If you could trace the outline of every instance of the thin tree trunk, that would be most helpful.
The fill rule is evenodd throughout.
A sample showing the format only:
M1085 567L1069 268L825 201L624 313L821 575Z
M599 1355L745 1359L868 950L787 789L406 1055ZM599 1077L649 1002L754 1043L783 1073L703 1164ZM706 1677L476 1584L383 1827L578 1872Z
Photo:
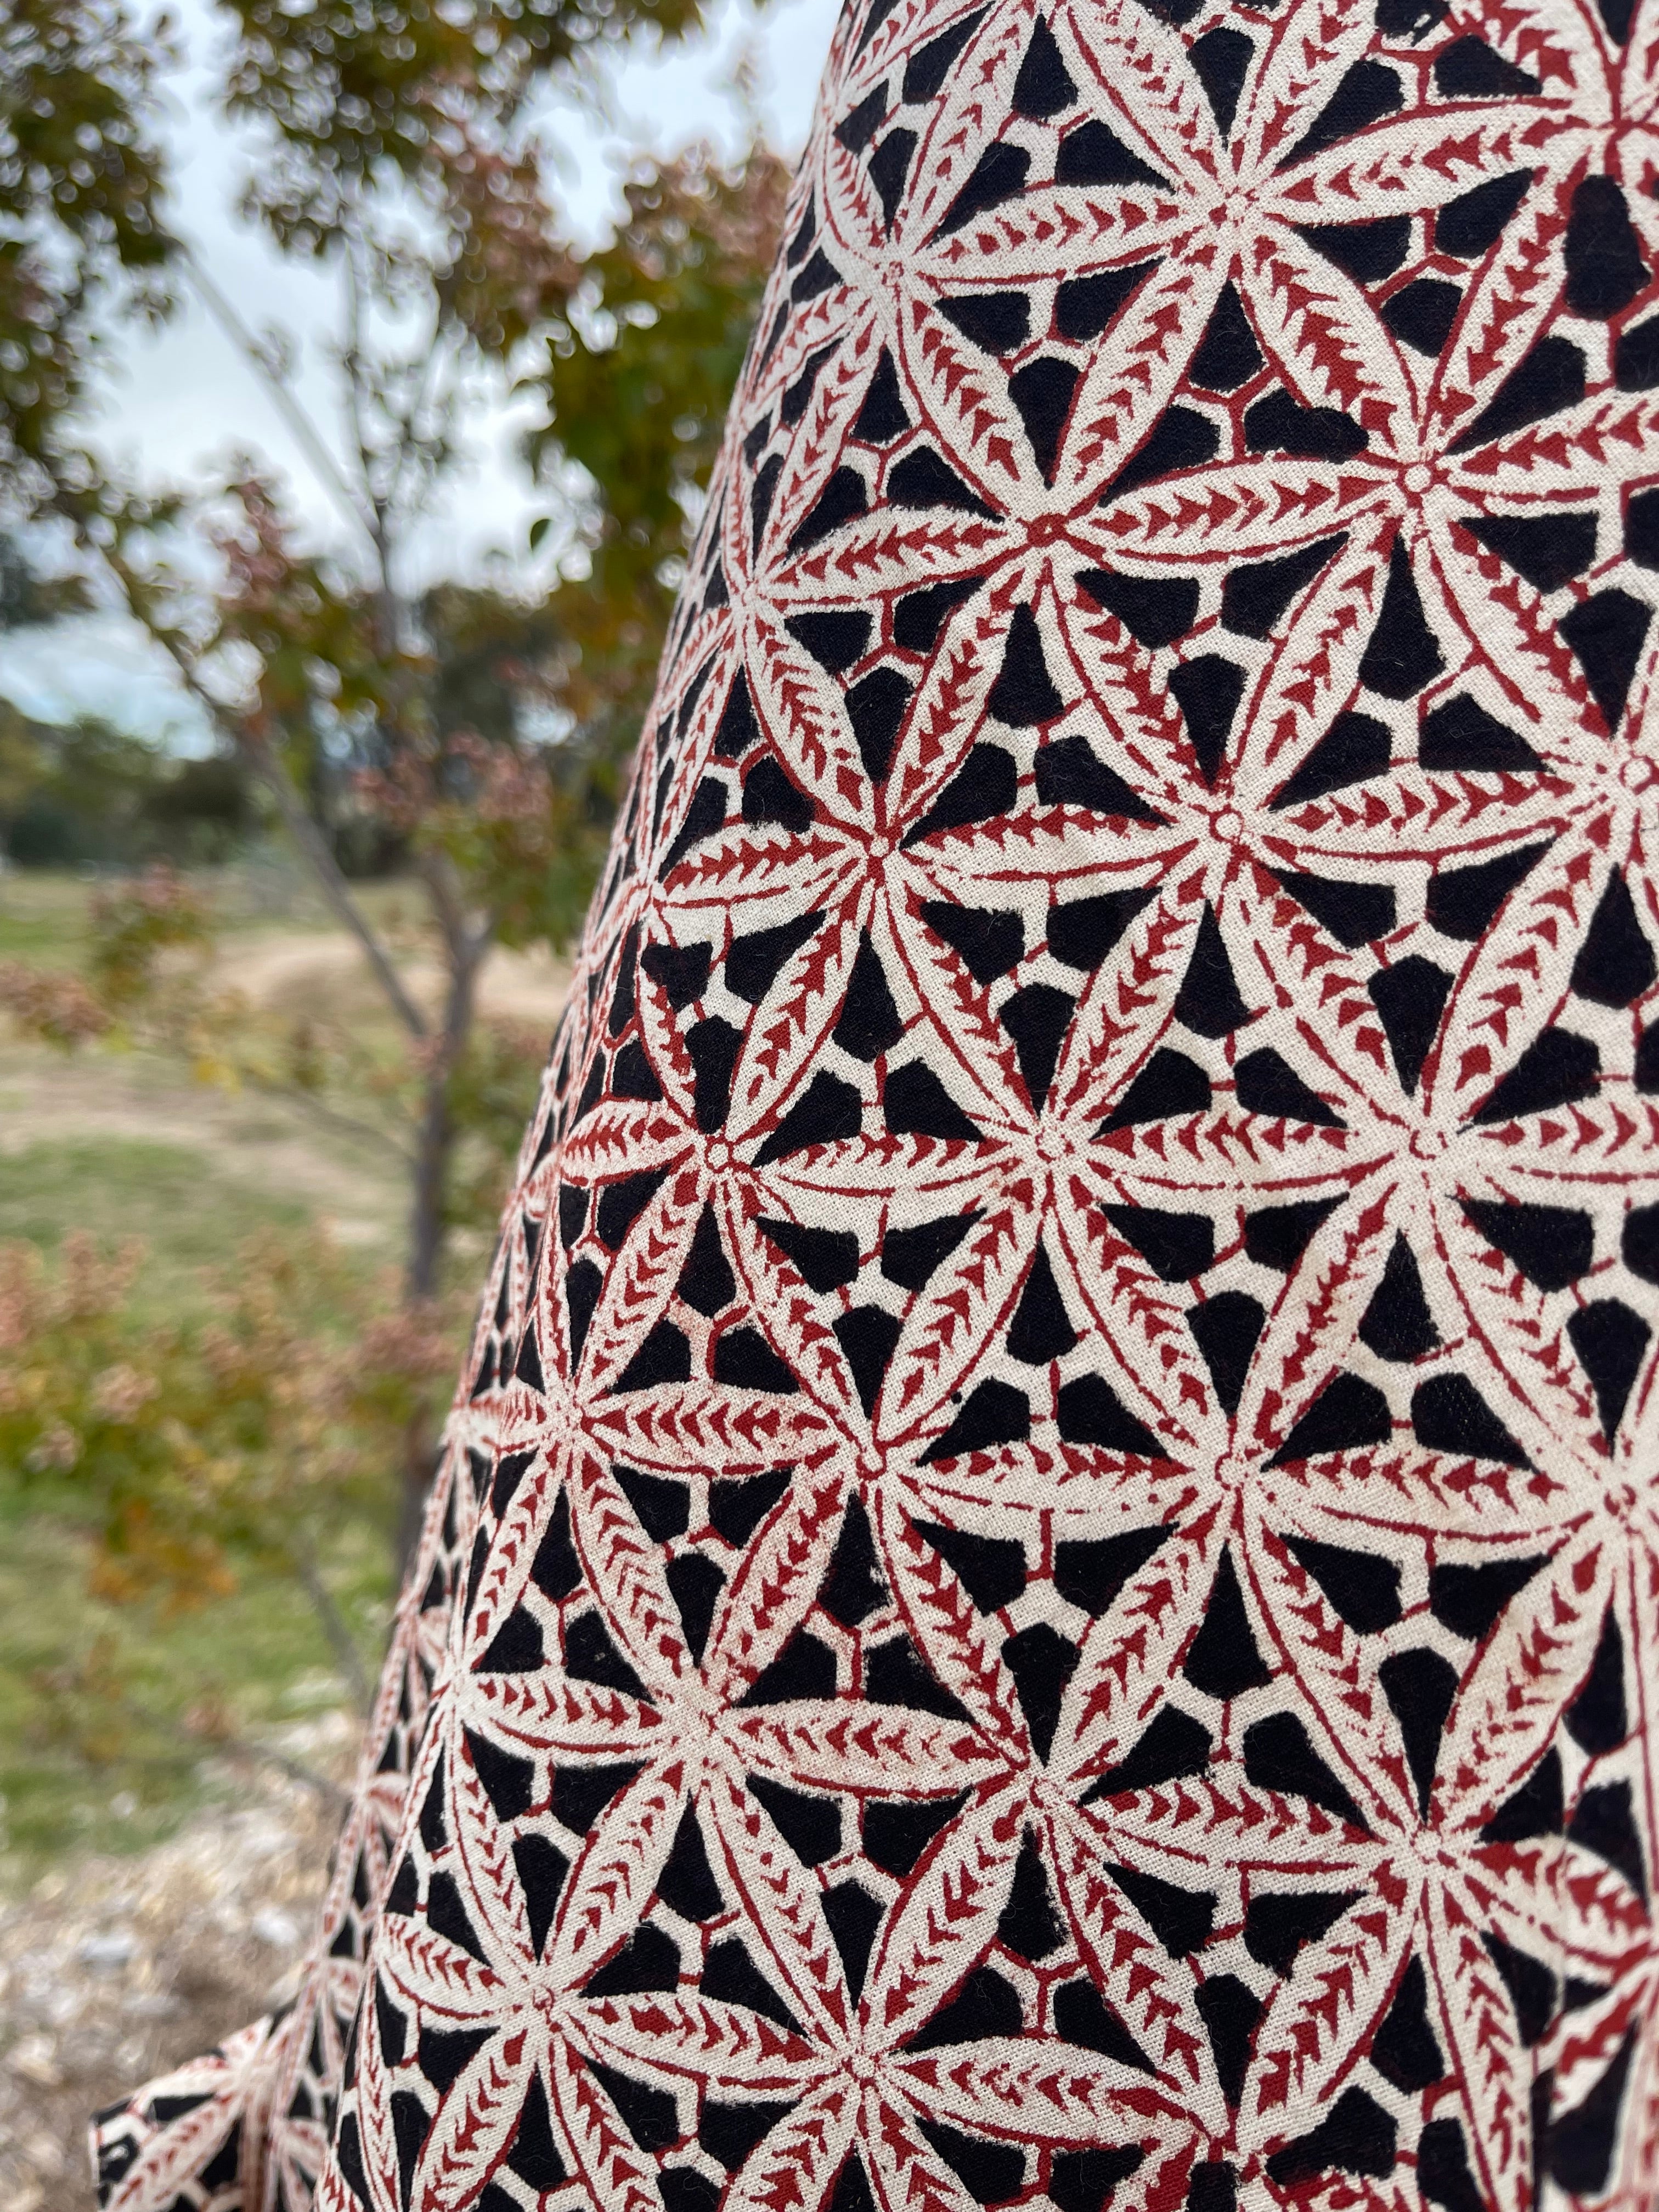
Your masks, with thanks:
M444 861L439 857L427 869L428 885L445 946L450 975L441 1029L428 1048L422 1110L413 1169L404 1299L410 1308L431 1301L441 1289L448 1181L456 1133L451 1109L450 1085L454 1069L466 1049L476 1018L476 983L493 934L493 920L470 927ZM431 1409L423 1403L416 1407L405 1434L403 1487L397 1540L398 1578L406 1571L418 1540L426 1494L434 1472Z
M292 1554L295 1571L321 1626L344 1686L357 1711L367 1717L373 1702L373 1689L356 1638L323 1578L308 1535L302 1532Z

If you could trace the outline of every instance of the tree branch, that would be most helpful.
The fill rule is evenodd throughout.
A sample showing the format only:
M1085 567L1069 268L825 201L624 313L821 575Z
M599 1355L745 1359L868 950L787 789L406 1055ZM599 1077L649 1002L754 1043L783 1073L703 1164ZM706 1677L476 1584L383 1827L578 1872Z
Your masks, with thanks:
M322 1577L309 1537L301 1533L295 1545L293 1556L296 1574L319 1620L344 1684L359 1714L366 1718L372 1709L374 1693L355 1637Z
M337 918L358 942L395 1015L410 1036L423 1042L429 1034L428 1023L403 983L387 952L357 903L325 838L307 810L277 751L229 713L200 679L177 632L145 619L142 593L130 568L118 550L94 540L70 501L53 502L75 526L82 550L100 558L120 587L130 614L172 659L185 688L264 784L283 820Z
M294 396L291 387L274 372L264 349L189 244L175 240L187 276L205 307L255 373L325 489L346 520L375 543L374 520L320 434Z
M389 1137L386 1129L338 1110L299 1085L283 1082L276 1079L243 1072L243 1079L266 1095L286 1101L313 1118L320 1125L361 1142L371 1144L382 1154L389 1149L404 1165L411 1165L413 1156L405 1146Z
M313 1791L342 1815L350 1804L349 1793L327 1777L292 1756L250 1739L237 1735L204 1736L191 1731L129 1696L125 1700L125 1710L141 1723L174 1743L198 1761L204 1754L272 1768Z

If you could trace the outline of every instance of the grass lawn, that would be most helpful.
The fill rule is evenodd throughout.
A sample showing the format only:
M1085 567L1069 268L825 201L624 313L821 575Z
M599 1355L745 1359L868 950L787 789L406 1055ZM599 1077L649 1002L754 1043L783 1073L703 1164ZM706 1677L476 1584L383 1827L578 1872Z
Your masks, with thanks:
M228 1786L227 1770L209 1764L211 1744L198 1733L204 1711L220 1713L234 1734L258 1735L342 1703L325 1639L306 1600L294 1583L246 1575L234 1595L182 1614L100 1601L88 1589L89 1544L72 1517L9 1497L0 1484L0 1893L29 1881L68 1848L141 1849L170 1830L185 1813ZM209 1270L227 1265L243 1240L265 1226L302 1226L307 1208L216 1172L191 1148L132 1137L41 1142L0 1158L0 1239L27 1239L49 1253L68 1231L84 1228L106 1244L137 1236L148 1249L140 1295L156 1318L186 1319L207 1305ZM368 1653L376 1650L390 1583L386 1537L365 1528L328 1565L329 1580ZM131 1709L86 1691L88 1669L100 1680L121 1681Z
M250 1580L234 1595L183 1615L102 1603L88 1595L86 1545L71 1522L0 1505L0 1896L26 1886L70 1849L138 1850L157 1840L203 1802L232 1796L234 1770L214 1762L203 1722L210 1713L239 1735L261 1736L337 1710L341 1699L323 1638L304 1599L291 1584ZM330 1565L331 1584L371 1650L387 1602L386 1545L366 1529ZM90 1662L98 1677L118 1677L130 1701L125 1709L82 1687Z
M15 1153L0 1152L0 1240L26 1240L50 1253L70 1231L89 1231L105 1249L137 1237L147 1249L143 1296L157 1317L178 1316L200 1304L206 1294L204 1271L228 1265L242 1243L264 1227L300 1227L309 1218L305 1206L216 1174L188 1148L142 1139L116 1137L35 1143Z
M76 875L11 870L0 878L0 960L21 960L38 966L70 969L76 965L85 944L88 902L93 885Z
M328 1728L346 1701L319 1625L295 1583L245 1569L235 1594L185 1613L104 1602L89 1590L90 1540L71 1510L55 1511L33 1486L25 1499L0 1479L0 1899L76 1850L139 1850L156 1841L206 1800L234 1798L243 1768L213 1757L216 1726L244 1739L276 1739ZM88 1048L70 1055L0 1036L0 1241L26 1240L50 1255L70 1231L87 1231L106 1249L137 1237L147 1250L136 1294L154 1319L187 1322L208 1310L211 1273L233 1267L239 1248L258 1231L329 1223L349 1259L368 1272L395 1258L404 1200L398 1165L358 1142L335 1138L286 1103L195 1084L185 1069L142 1054ZM0 881L0 958L73 969L84 958L91 881L15 872ZM329 1584L370 1658L379 1648L391 1593L388 1535L365 1523L324 1563ZM275 927L288 943L316 927L308 913L263 920L245 913L227 931L234 945L259 946ZM340 966L355 997L361 988L349 962Z
M0 1030L0 1241L26 1240L50 1254L70 1231L85 1230L107 1249L136 1237L148 1252L135 1293L149 1319L190 1322L209 1308L211 1274L233 1268L239 1248L261 1230L323 1225L364 1278L399 1262L407 1219L407 1164L374 1066L403 1048L357 948L309 896L290 898L278 871L250 868L203 883L222 924L213 977L276 1024L312 1021L349 1030L370 1062L362 1096L338 1097L355 1128L309 1114L302 1102L276 1091L216 1088L167 1054L96 1043L67 1054ZM90 1595L88 1532L32 1480L24 1498L0 1470L0 1895L76 1848L143 1848L228 1782L198 1723L210 1709L244 1738L339 1711L346 1703L320 1629L295 1584L253 1568L234 1595L185 1616L108 1603ZM74 969L85 960L95 880L15 872L0 878L0 959ZM389 1537L366 1516L321 1565L368 1656L379 1650L390 1593ZM550 1035L565 982L558 963L500 954L480 989L499 1018ZM405 884L358 885L360 902L392 942L410 991L435 1004L442 975L411 925L418 903ZM488 1245L487 1231L467 1230L453 1240L455 1267L471 1279ZM103 1680L126 1696L126 1707L85 1693L89 1679ZM386 1468L388 1516L396 1475Z

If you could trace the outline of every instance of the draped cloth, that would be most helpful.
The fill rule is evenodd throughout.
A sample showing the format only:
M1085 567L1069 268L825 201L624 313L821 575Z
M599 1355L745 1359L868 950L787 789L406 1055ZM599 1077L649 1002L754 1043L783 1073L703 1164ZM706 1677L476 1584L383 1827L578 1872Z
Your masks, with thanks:
M1060 2212L1518 2211L1659 2206L1659 1954L1652 1929L1659 1576L1653 1333L1659 1320L1659 227L1652 0L861 0L846 13L494 1263L306 1982L293 2010L103 2118L98 2138L110 2212L962 2212L1019 2201Z

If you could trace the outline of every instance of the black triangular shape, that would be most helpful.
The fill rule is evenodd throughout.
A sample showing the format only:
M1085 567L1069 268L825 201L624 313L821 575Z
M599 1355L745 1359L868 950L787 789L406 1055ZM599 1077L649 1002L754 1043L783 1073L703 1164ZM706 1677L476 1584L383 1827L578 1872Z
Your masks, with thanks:
M1031 157L1024 149L1002 140L987 147L933 234L939 239L963 227L976 216L1015 198L1024 190Z
M1388 1261L1358 1328L1358 1338L1382 1359L1401 1363L1413 1362L1437 1346L1441 1340L1424 1292L1417 1260L1402 1236L1397 1232Z
M1564 1723L1572 1741L1590 1756L1602 1755L1620 1747L1630 1731L1625 1687L1624 1641L1616 1614L1610 1606L1605 1614L1596 1651L1583 1687L1564 1716Z
M1075 343L1086 343L1102 337L1133 294L1159 265L1157 260L1148 260L1128 268L1107 270L1092 276L1066 280L1058 286L1055 297L1055 329L1060 337Z
M726 1900L708 1863L708 1845L703 1841L703 1831L692 1805L687 1805L675 1831L675 1844L657 1880L657 1895L684 1920L710 1920L726 1909Z
M1603 1436L1611 1447L1646 1357L1652 1334L1650 1325L1631 1308L1618 1299L1592 1301L1575 1311L1566 1322L1566 1334L1593 1387Z
M1483 1238L1512 1261L1523 1276L1547 1292L1565 1289L1589 1271L1594 1257L1594 1225L1589 1213L1578 1209L1522 1203L1463 1199L1462 1208Z
M980 741L971 748L960 768L939 792L932 806L905 834L902 842L907 848L939 832L972 825L1012 811L1017 802L1018 774L1013 756L1000 745Z
M1483 183L1443 204L1434 218L1433 241L1436 251L1460 259L1479 259L1494 245L1524 198L1535 173L1520 169Z
M1413 697L1444 668L1444 659L1437 641L1428 626L1404 544L1396 537L1379 614L1359 666L1359 682L1369 689L1395 701Z
M1564 1787L1559 1754L1553 1746L1547 1750L1525 1781L1502 1802L1480 1831L1482 1842L1511 1844L1564 1832Z
M896 670L885 665L877 668L848 690L844 702L864 769L872 783L883 783L890 766L892 755L914 687Z
M1181 1958L1202 1947L1211 1936L1218 1900L1215 1892L1191 1890L1123 1865L1108 1863L1104 1870L1125 1894L1170 1957Z
M1247 681L1247 672L1237 661L1211 653L1176 665L1170 672L1169 687L1182 713L1189 741L1206 783L1212 785L1224 761L1225 750Z
M1617 587L1609 587L1578 603L1559 621L1559 630L1577 659L1587 684L1610 732L1616 732L1622 723L1629 691L1652 618L1652 609L1644 601Z
M881 1307L860 1304L837 1317L831 1325L852 1376L854 1385L866 1416L873 1418L876 1403L902 1328L899 1319Z
M1437 1030L1453 981L1450 974L1420 956L1412 955L1374 973L1367 987L1389 1042L1398 1079L1407 1094L1414 1091Z
M1625 1007L1650 988L1659 972L1652 945L1642 927L1625 875L1615 868L1608 878L1572 968L1569 987L1578 996L1612 1008Z
M1357 223L1330 223L1298 226L1304 237L1322 255L1361 285L1381 282L1400 267L1410 250L1413 234L1412 219L1405 215Z
M1464 295L1456 284L1435 277L1419 277L1391 294L1380 308L1380 317L1393 336L1401 343L1431 361L1437 359L1450 338Z
M1471 1118L1474 1126L1486 1126L1543 1112L1594 1097L1600 1088L1600 1052L1593 1041L1551 1024L1525 1050L1513 1069L1504 1075Z
M1435 88L1443 98L1507 98L1534 94L1541 88L1539 78L1507 60L1483 40L1472 34L1454 39L1436 58L1434 73Z
M1034 762L1036 796L1043 805L1076 805L1105 816L1159 823L1166 818L1153 811L1123 778L1101 761L1084 737L1074 733L1039 747Z
M1210 416L1193 408L1176 404L1166 410L1139 447L1115 476L1102 495L1102 503L1125 495L1143 485L1188 469L1200 466L1214 459L1220 447L1220 431Z
M1342 1118L1294 1070L1277 1050L1265 1046L1241 1057L1234 1066L1235 1093L1239 1108L1247 1112L1332 1127L1344 1127Z
M1225 1701L1266 1685L1273 1676L1258 1648L1233 1563L1230 1547L1224 1547L1196 1635L1188 1648L1182 1670L1188 1681L1203 1695Z
M1043 122L1072 105L1078 98L1077 88L1065 65L1060 49L1045 20L1039 16L1033 23L1031 35L1015 78L1011 104L1014 112Z
M1426 1974L1421 1958L1413 1953L1408 1959L1388 2011L1374 2034L1369 2057L1385 2080L1406 2094L1416 2094L1445 2077L1446 2063L1429 2018Z
M1235 286L1230 281L1223 289L1199 347L1188 369L1191 383L1206 391L1231 392L1254 378L1264 364L1262 356Z
M1028 604L1013 608L1006 640L1001 669L987 697L987 712L1013 727L1034 726L1061 714L1064 703L1054 685L1045 661L1042 641L1032 609Z
M854 436L876 445L890 443L911 428L911 421L902 400L896 372L890 350L883 347L853 428Z
M1046 484L1053 482L1069 411L1082 372L1076 365L1052 356L1041 356L1016 370L1008 379L1008 393L1024 428L1040 476Z
M1206 902L1186 973L1173 1006L1174 1018L1197 1034L1213 1039L1228 1035L1254 1018L1241 994L1212 907Z
M871 1062L891 1048L903 1034L903 1025L898 1015L884 969L866 930L862 931L841 1015L832 1033L833 1042L854 1057Z
M1011 290L942 297L937 301L938 309L965 337L985 351L998 355L1016 351L1026 343L1030 334L1030 303L1026 295Z
M1196 578L1169 577L1144 578L1102 569L1088 569L1079 573L1078 584L1141 644L1152 651L1170 645L1192 628L1197 618L1200 593Z
M1042 1112L1078 1002L1075 996L1043 982L1024 987L1004 1001L998 1012L998 1019L1013 1040L1021 1075L1035 1111Z
M821 910L799 915L769 928L733 937L724 960L726 986L734 994L757 1006L776 981L789 960L819 932L826 917Z
M1273 871L1279 885L1345 947L1352 949L1387 936L1395 927L1396 909L1394 890L1389 885L1321 877L1304 872Z
M1394 1625L1402 1615L1399 1593L1400 1569L1394 1562L1380 1555L1286 1534L1284 1540L1287 1549L1320 1588L1334 1611L1358 1634L1372 1634Z
M1200 36L1188 49L1188 60L1198 76L1213 113L1218 131L1224 141L1230 137L1243 89L1255 52L1254 42L1242 32L1223 25Z
M1303 1796L1363 1832L1368 1827L1354 1802L1331 1767L1315 1749L1303 1723L1292 1714L1279 1712L1253 1724L1244 1731L1243 1745L1246 1777L1258 1786L1278 1793Z
M1124 1404L1112 1387L1102 1376L1090 1372L1061 1384L1055 1398L1058 1431L1064 1442L1155 1459L1164 1456L1157 1437Z
M1172 1532L1167 1525L1131 1529L1109 1537L1091 1540L1060 1540L1054 1547L1054 1579L1057 1592L1065 1601L1097 1618L1108 1611L1127 1583L1157 1552Z
M1562 250L1566 269L1565 302L1571 313L1605 321L1620 313L1647 284L1649 275L1623 191L1613 177L1594 172L1581 178L1574 190Z
M1211 1103L1211 1085L1204 1070L1186 1055L1168 1048L1158 1048L1125 1091L1113 1112L1102 1125L1101 1135L1184 1114L1207 1112Z
M1378 1668L1378 1679L1401 1730L1421 1814L1427 1820L1439 1749L1446 1723L1457 1694L1460 1679L1457 1670L1437 1652L1421 1647L1390 1654Z
M1430 1610L1437 1620L1459 1637L1475 1643L1485 1639L1508 1604L1548 1562L1547 1554L1499 1559L1476 1564L1443 1563L1431 1569L1429 1587Z
M901 97L905 104L933 101L941 90L951 68L985 16L983 7L961 18L915 52L907 62Z
M1166 180L1131 150L1122 139L1096 118L1073 129L1060 140L1054 180L1060 185L1145 185L1169 189Z
M1327 149L1401 109L1405 99L1398 71L1378 61L1365 59L1352 63L1345 72L1330 99L1298 143L1278 166L1282 169Z
M1521 775L1545 765L1522 737L1471 699L1468 692L1454 692L1449 700L1425 714L1418 737L1418 761L1433 775L1499 775L1508 771Z
M1048 948L1052 956L1063 964L1090 973L1099 967L1136 917L1158 896L1154 886L1111 892L1050 906L1048 917Z
M1231 1417L1237 1413L1251 1360L1266 1320L1266 1310L1261 1302L1248 1293L1237 1291L1224 1291L1187 1310L1185 1317L1210 1374L1223 1410Z
M1296 1200L1281 1206L1249 1210L1244 1216L1243 1239L1246 1254L1254 1262L1287 1274L1295 1268L1319 1226L1343 1202L1340 1198Z
M848 1497L830 1566L818 1592L818 1604L845 1627L856 1628L888 1602L889 1594L880 1570L866 1510L856 1494Z
M981 1217L978 1209L964 1213L949 1215L907 1228L889 1228L883 1240L880 1266L884 1277L909 1291L920 1291Z
M1417 1386L1412 1399L1413 1432L1424 1449L1492 1460L1525 1469L1533 1463L1468 1376L1454 1372L1433 1376Z
M1387 1443L1392 1437L1392 1419L1387 1401L1375 1386L1350 1373L1340 1373L1325 1387L1292 1426L1283 1445L1267 1463L1276 1466L1335 1451L1364 1449Z
M859 1239L854 1232L813 1227L757 1215L754 1225L790 1261L809 1288L822 1294L854 1280L860 1267Z
M1214 1748L1211 1732L1193 1716L1174 1705L1164 1705L1140 1735L1117 1762L1101 1774L1084 1799L1085 1804L1162 1785L1202 1772L1209 1763ZM1120 1885L1128 1890L1121 1869L1108 1868Z
M1591 566L1596 553L1597 522L1594 510L1578 512L1552 509L1543 514L1508 516L1465 516L1460 526L1494 553L1526 581L1543 594L1556 591Z
M1292 601L1318 576L1346 543L1346 533L1340 533L1286 555L1261 562L1238 564L1224 579L1220 617L1223 629L1257 640L1267 638L1284 617Z
M1449 447L1450 453L1458 454L1505 436L1580 403L1586 389L1586 361L1583 350L1566 337L1551 335L1540 339L1504 380L1491 402Z
M1006 1443L1022 1442L1029 1437L1030 1422L1030 1402L1027 1394L996 1379L987 1379L973 1389L952 1422L921 1455L924 1465L974 1451L990 1449Z
M1042 1365L1064 1356L1079 1340L1070 1320L1044 1244L1039 1241L1006 1340L1010 1355L1024 1364Z
M1054 1903L1040 1848L1029 1827L1022 1834L1010 1895L998 1922L997 1938L1009 1949L1035 1964L1049 1956L1063 1943L1067 1931Z
M1186 1281L1205 1272L1212 1264L1214 1255L1214 1225L1208 1214L1177 1212L1123 1204L1108 1204L1102 1208L1106 1219L1146 1261L1158 1279L1165 1282Z
M1015 1539L992 1537L948 1528L933 1522L918 1520L913 1523L918 1533L947 1561L981 1614L993 1613L1013 1603L1027 1586L1027 1562L1024 1546Z
M1581 2199L1598 2197L1607 2188L1618 2142L1619 2124L1634 2051L1636 2030L1629 2030L1612 2063L1577 2107L1553 2116L1549 2124L1547 2154L1549 2173L1565 2192Z
M892 1134L913 1133L948 1141L977 1142L984 1133L956 1103L936 1073L923 1061L915 1060L889 1070L884 1085L883 1103L887 1127Z
M1547 843L1539 843L1498 854L1495 859L1463 867L1442 870L1430 879L1425 905L1425 920L1443 934L1462 942L1476 942L1491 925L1505 900L1550 848Z
M1292 1974L1297 1957L1303 1946L1322 1938L1353 1903L1358 1902L1365 1892L1256 1891L1251 1895L1246 1913L1243 1935L1245 1948L1252 1958L1282 1978Z

